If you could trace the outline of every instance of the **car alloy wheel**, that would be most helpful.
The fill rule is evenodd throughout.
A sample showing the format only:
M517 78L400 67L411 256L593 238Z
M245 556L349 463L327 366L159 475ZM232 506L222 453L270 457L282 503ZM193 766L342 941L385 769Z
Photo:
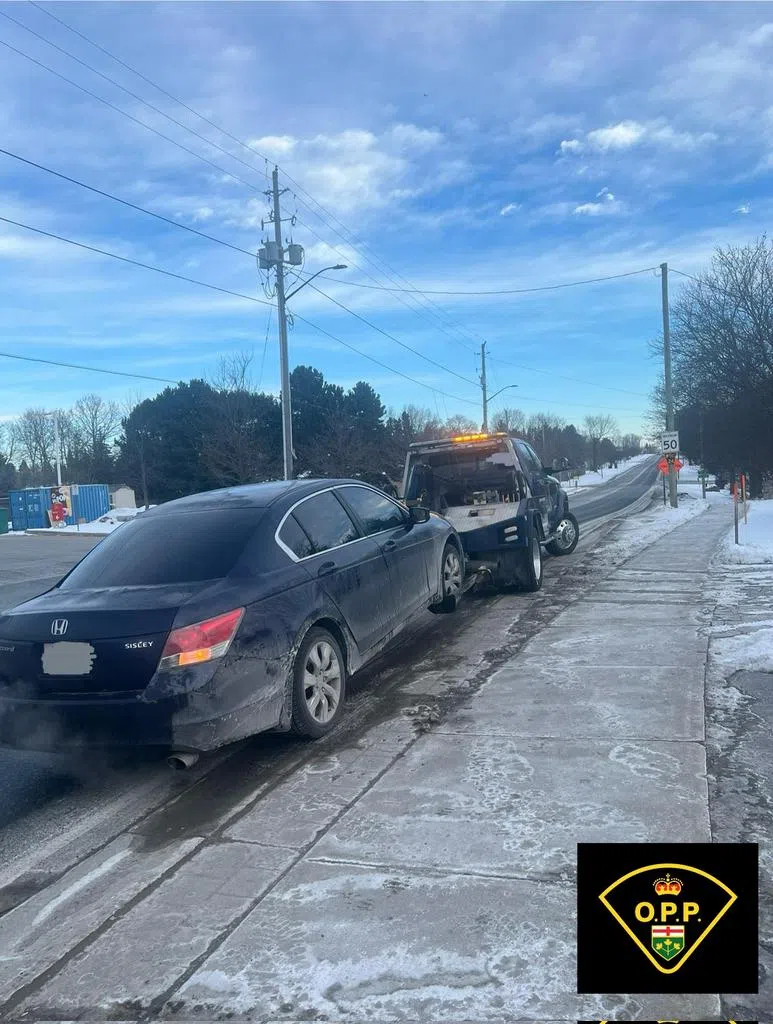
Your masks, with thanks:
M303 690L308 711L313 720L321 725L327 724L335 715L341 699L342 685L342 671L337 652L327 640L318 640L308 649L303 672Z
M446 549L443 564L443 598L449 597L456 598L459 594L462 582L461 562L458 553L454 547L449 545Z

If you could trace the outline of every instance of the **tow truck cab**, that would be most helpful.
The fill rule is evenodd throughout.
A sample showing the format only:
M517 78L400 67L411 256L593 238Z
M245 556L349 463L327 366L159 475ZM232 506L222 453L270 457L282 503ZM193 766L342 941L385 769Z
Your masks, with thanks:
M462 435L444 440L420 442L410 445L406 460L402 489L404 499L408 505L422 505L449 520L460 534L468 564L473 572L487 571L495 583L502 585L518 583L530 590L541 586L541 545L554 554L564 554L574 550L579 536L577 521L569 511L568 498L557 479L548 472L527 442L504 433Z

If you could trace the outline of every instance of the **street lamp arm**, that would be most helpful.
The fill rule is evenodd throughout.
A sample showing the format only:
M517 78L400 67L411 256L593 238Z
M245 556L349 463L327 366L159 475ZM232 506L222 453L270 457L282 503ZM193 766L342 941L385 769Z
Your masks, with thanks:
M490 402L505 390L512 388L516 388L519 386L514 384L510 384L500 389L492 395L488 396L488 401Z
M346 265L337 264L337 265L323 268L315 273L296 288L285 296L285 302L295 295L304 287L324 272L331 270L342 270L347 269Z

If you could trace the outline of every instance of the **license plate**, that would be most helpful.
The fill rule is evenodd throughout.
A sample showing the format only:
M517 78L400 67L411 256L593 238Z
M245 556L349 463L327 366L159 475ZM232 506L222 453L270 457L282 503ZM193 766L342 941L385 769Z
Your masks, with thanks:
M55 643L43 645L42 664L42 672L47 675L86 675L90 674L96 654L92 645L88 643L63 641Z

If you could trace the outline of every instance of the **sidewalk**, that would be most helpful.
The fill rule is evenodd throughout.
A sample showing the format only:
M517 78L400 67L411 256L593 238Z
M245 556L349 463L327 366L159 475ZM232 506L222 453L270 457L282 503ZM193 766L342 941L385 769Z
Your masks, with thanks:
M706 575L711 554L730 523L718 507L664 537L583 593L506 664L460 709L417 737L407 719L384 722L359 743L310 764L221 827L163 845L152 828L130 833L0 920L0 1002L44 969L50 972L14 1010L14 1016L60 1019L103 1016L131 1019L141 1011L178 1019L208 1019L225 1012L254 1021L441 1022L563 1021L642 1018L719 1019L719 998L712 996L576 996L574 964L575 848L577 841L710 841L704 722L704 689L711 594ZM70 962L55 965L54 947L74 950Z

